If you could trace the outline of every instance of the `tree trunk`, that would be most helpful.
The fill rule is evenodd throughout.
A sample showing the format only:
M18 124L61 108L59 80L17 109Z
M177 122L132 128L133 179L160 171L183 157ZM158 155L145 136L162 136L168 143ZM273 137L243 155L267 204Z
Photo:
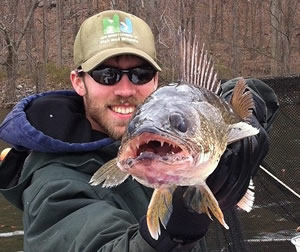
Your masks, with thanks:
M7 80L6 84L5 93L6 94L3 101L5 104L9 105L16 101L16 94L15 89L16 91L17 70L16 72L17 67L17 63L18 59L17 60L17 55L14 51L13 45L9 45L11 46L8 46L8 54L6 62Z
M8 28L4 24L0 23L0 30L4 35L4 39L7 45L6 49L7 51L7 55L6 60L3 65L5 65L7 73L7 81L5 89L5 96L3 100L4 103L7 104L13 103L16 99L16 95L15 90L16 86L18 63L18 51L21 43L29 24L34 12L38 5L39 0L34 0L28 14L26 12L26 17L22 29L17 29L16 22L12 22L16 20L16 19L19 1L18 0L14 1L10 1L8 8L10 12L9 15L12 19L10 23L12 26Z
M263 3L262 1L258 1L257 10L258 8L258 14L259 30L259 44L258 42L259 48L262 48L264 44L264 36L265 32L264 27L264 18Z
M75 40L79 27L78 20L78 14L79 16L77 9L77 2L78 1L74 0L69 1L71 2L71 9L70 13L72 21L72 28L73 36L73 40Z
M239 41L239 17L238 0L233 0L233 32L232 37L233 35L232 46L232 72L233 76L238 76L240 73L240 58Z
M293 32L295 28L295 20L297 8L298 3L299 5L299 0L289 0L286 4L286 1L284 6L282 2L282 8L286 7L285 8L284 14L285 12L284 24L284 31L282 34L282 51L281 49L282 54L283 70L285 70L281 73L285 75L290 75L290 59L292 47L291 45L292 43Z
M224 40L224 13L225 9L224 4L224 0L221 0L220 3L220 7L221 5L220 10L221 8L220 13L220 34L219 38L222 43Z
M32 49L34 45L35 47L35 43L33 43L33 37L34 37L32 33L34 29L33 26L34 26L33 19L31 18L28 24L27 32L26 32L24 36L25 40L26 55L27 61L26 60L27 69L30 69L32 73L32 70L33 72L32 66L33 58L32 60L33 55L32 54ZM24 0L25 14L29 13L32 5L32 0Z
M279 6L279 0L273 0L271 3L270 9L271 27L272 31L271 38L271 57L272 55L270 67L271 65L271 75L275 76L278 75L279 71L278 63L279 59L279 54L278 56L279 48L279 34L280 26L279 22L280 16L279 18L280 13Z
M47 72L48 52L48 41L47 37L48 31L48 21L47 10L47 6L48 5L44 4L43 9L43 15L42 13L43 22L42 20L43 25L42 32L43 42L42 51L43 57L42 70L40 76L39 86L37 86L37 93L42 92L40 91L45 91L47 87Z
M62 35L63 11L62 12L63 6L63 1L61 0L57 0L56 3L56 34L57 52L57 59L56 63L57 67L61 67L63 63L62 60Z

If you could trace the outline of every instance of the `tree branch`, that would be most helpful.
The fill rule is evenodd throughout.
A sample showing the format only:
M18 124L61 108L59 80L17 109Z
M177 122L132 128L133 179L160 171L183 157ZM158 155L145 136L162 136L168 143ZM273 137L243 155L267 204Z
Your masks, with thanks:
M16 45L15 50L17 51L21 43L23 37L28 27L30 21L32 17L34 10L38 7L38 3L39 4L41 0L35 0L32 5L27 17L24 23L24 25L21 33L20 34L20 35L16 43Z
M4 32L5 34L6 30L6 27L5 26L1 21L0 19L0 31Z

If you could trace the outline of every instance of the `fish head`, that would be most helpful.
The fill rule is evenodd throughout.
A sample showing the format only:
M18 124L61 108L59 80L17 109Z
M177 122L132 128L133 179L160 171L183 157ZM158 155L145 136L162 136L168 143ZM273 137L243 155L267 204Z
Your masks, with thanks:
M124 135L118 157L118 165L120 169L128 173L147 186L156 188L167 184L186 185L195 184L206 179L207 176L215 169L218 161L216 157L217 149L218 144L215 144L216 140L208 136L210 131L215 128L206 115L202 113L199 107L199 90L190 85L170 84L159 89L150 96L137 110L135 114L129 123L127 130Z

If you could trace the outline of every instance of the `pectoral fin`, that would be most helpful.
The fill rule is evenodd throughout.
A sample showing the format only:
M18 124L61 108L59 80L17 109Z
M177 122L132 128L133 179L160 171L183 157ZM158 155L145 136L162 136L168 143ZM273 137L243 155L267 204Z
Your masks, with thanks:
M230 125L227 139L228 144L239 140L247 137L255 135L259 133L259 129L256 128L245 122L242 122L242 121L235 124Z
M170 216L173 210L172 203L172 196L174 191L176 187L172 187L172 188L165 189L159 188L161 189L155 189L152 196L150 203L148 207L147 216L147 225L152 238L156 240L157 240L160 234L161 234L160 223L160 221L165 228L170 218Z
M116 158L115 158L106 163L99 168L92 177L90 181L91 185L98 185L102 183L103 183L102 187L111 187L116 186L120 184L125 181L129 174L126 173L120 170L117 164Z
M222 211L220 208L218 203L213 194L209 188L206 184L204 184L197 187L196 190L191 187L189 187L183 196L188 206L189 207L200 214L205 213L209 216L210 219L212 219L210 212L214 215L223 226L227 229L229 229L229 228L224 219L224 216Z

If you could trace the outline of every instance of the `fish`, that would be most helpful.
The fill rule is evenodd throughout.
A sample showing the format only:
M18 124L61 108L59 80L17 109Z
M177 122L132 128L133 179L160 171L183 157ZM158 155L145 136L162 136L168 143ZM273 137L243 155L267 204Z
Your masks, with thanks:
M199 56L197 52L198 44L193 41L185 39L181 44L183 56L180 81L167 84L160 87L149 96L143 104L139 106L131 119L123 136L117 157L104 164L92 177L90 181L92 185L101 185L108 188L117 186L125 181L130 176L143 185L154 189L146 214L147 226L152 238L157 240L161 233L160 222L165 229L173 210L172 202L173 194L177 187L182 186L187 187L182 199L187 208L198 213L205 213L212 219L212 215L227 229L229 228L224 219L224 215L215 197L206 183L206 179L216 168L227 146L232 143L259 133L259 129L252 126L249 122L254 106L252 95L247 88L245 79L240 78L236 84L230 101L228 102L219 95L220 83L217 79L212 61L203 47ZM254 199L254 187L251 181L245 195L237 205L247 211L251 210Z

